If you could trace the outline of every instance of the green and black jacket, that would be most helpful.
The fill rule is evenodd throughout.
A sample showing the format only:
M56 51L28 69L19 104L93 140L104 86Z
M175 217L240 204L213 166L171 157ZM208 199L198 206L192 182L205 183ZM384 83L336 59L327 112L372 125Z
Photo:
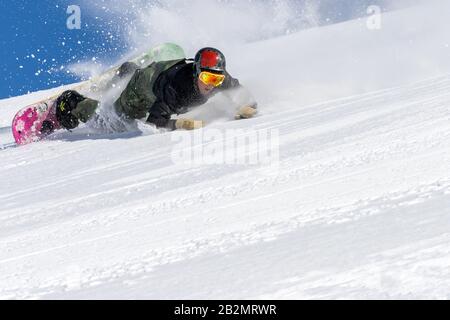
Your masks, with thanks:
M117 112L133 119L146 119L146 121L154 124L158 127L165 127L171 129L175 129L175 121L170 119L171 115L185 113L190 108L206 103L210 96L207 97L200 94L198 90L193 63L184 59L180 60L166 61L154 63L147 67L136 71L118 100L114 103ZM216 92L233 88L239 86L239 81L226 73L226 80Z

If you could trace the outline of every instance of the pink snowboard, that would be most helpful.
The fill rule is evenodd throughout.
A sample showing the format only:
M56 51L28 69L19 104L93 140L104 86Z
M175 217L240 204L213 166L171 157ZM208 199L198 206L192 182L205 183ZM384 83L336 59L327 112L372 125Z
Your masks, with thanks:
M38 141L61 127L56 117L54 105L56 101L52 100L48 100L43 102L42 102L26 107L18 112L13 119L12 128L14 139L18 145L22 145Z

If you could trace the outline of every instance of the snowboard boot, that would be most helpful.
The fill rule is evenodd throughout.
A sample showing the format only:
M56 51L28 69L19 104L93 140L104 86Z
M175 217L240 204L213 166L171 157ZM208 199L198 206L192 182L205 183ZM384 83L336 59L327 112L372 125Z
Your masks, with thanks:
M74 129L78 126L80 121L82 122L86 122L94 115L97 108L99 104L99 102L95 100L87 98L83 96L77 92L72 90L64 91L57 99L56 104L56 116L61 126L68 130Z
M55 129L55 126L53 122L49 120L45 120L44 122L43 120L42 126L40 130L40 133L44 135L48 135L52 133Z

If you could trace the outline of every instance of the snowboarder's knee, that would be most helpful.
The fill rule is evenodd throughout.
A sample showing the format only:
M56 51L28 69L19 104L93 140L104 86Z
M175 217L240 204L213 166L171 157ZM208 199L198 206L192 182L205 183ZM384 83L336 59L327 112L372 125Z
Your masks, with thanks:
M133 74L139 67L136 63L130 62L124 62L119 68L118 73L117 71L117 76L122 79Z

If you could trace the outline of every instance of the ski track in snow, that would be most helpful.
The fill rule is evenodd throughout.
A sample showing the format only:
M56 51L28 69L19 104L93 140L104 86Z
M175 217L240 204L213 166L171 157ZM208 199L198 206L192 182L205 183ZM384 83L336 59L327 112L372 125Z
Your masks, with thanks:
M170 133L140 136L77 140L69 142L54 140L17 148L4 148L0 153L0 298L93 298L216 299L367 298L450 298L450 218L450 77L441 77L414 84L317 104L298 110L295 105L281 113L263 114L251 120L212 124L215 129L238 128L278 129L280 136L280 163L275 172L256 166L183 166L173 164L170 157L173 145Z

